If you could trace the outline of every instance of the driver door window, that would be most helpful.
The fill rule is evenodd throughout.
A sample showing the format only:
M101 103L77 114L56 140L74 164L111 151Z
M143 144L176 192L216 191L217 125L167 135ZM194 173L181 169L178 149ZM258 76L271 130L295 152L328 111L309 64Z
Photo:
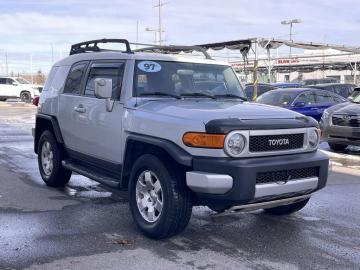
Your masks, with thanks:
M308 106L316 103L314 94L310 92L305 93L301 94L300 94L295 101L295 103L300 102L306 103L304 104L307 106Z

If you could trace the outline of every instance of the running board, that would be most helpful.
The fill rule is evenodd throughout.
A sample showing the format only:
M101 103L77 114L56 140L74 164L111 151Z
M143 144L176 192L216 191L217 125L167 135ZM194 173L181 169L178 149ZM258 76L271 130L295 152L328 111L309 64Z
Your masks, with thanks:
M73 171L91 179L95 181L110 187L113 188L119 189L120 187L120 183L117 179L106 176L86 167L73 162L70 160L63 160L62 162L62 166L66 169Z

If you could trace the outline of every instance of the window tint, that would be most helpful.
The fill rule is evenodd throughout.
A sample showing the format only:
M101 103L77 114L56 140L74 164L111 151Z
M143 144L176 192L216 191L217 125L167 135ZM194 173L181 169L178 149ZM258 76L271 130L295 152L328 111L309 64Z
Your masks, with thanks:
M330 93L322 92L317 92L316 95L316 100L318 104L332 103L334 102L332 97Z
M180 95L202 94L207 95L223 95L230 94L244 96L242 88L237 77L231 67L227 66L210 64L190 63L159 61L137 61L136 63L134 79L134 89L135 95L139 96L154 93L163 92L167 94Z
M86 70L87 64L88 63L78 63L73 66L70 71L66 81L64 89L64 93L78 94L78 96L81 92L81 85L82 79Z
M112 83L113 93L112 98L119 101L121 85L123 77L123 69L124 65L121 63L117 63L115 64L93 64L91 68L88 76L86 85L84 95L95 97L95 79L100 78L112 79Z
M6 84L6 78L0 78L0 84Z
M310 92L305 92L307 93L304 93L298 96L296 100L294 101L297 102L303 102L307 105L311 105L316 103L316 102L314 94Z
M351 90L350 89L348 85L336 85L335 87L334 85L335 91L335 93L344 97L348 97L350 93Z
M12 85L15 81L13 79L9 78L7 78L7 83L8 85Z
M51 85L53 81L55 76L58 69L58 67L53 67L50 72L44 86L43 91L45 91L49 90Z

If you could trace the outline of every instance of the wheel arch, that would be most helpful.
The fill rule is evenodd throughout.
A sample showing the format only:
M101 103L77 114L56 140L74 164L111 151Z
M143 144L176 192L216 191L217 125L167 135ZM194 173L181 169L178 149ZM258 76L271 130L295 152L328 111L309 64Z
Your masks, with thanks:
M177 145L170 141L164 139L141 135L133 134L128 136L126 140L124 153L122 175L120 184L121 188L127 188L132 167L137 158L144 154L151 154L155 155L165 162L167 162L186 168L192 167L192 156L184 150Z
M37 155L38 149L38 144L41 134L46 130L47 130L51 131L54 135L56 139L56 140L59 144L63 144L64 143L63 139L58 122L56 118L56 117L48 115L38 113L36 116L35 130L34 135L34 151Z

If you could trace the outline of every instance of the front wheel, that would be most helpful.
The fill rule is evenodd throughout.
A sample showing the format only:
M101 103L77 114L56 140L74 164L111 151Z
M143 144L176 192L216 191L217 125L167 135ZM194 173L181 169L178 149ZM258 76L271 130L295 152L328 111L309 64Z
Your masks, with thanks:
M50 131L46 130L42 134L39 140L38 147L38 164L40 173L42 178L46 185L54 187L63 186L69 182L72 172L66 169L62 166L62 162L63 154L62 150L57 143L55 138Z
M311 199L305 199L305 200L291 204L272 208L264 209L265 212L270 214L277 215L288 215L298 211L305 207L308 202Z
M134 220L139 229L148 237L156 239L160 239L172 236L179 233L185 229L191 217L192 207L190 193L185 182L186 182L176 170L165 165L160 159L153 155L146 154L138 158L133 167L130 178L129 189L130 209Z

